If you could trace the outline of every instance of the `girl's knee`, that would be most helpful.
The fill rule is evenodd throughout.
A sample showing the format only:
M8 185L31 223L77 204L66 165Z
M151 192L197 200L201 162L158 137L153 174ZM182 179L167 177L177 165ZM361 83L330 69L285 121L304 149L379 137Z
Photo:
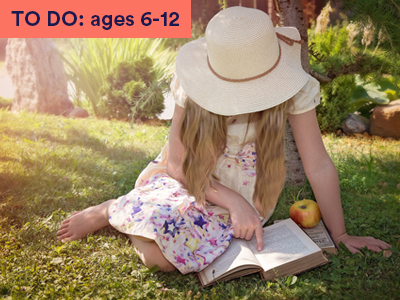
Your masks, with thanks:
M137 251L141 253L139 255L145 265L150 268L156 265L159 267L160 271L166 272L170 272L175 270L175 267L165 258L157 244L154 242L145 242L150 244L146 247L143 252Z
M145 265L150 268L156 265L159 267L160 271L166 272L170 272L176 269L164 256L161 251L158 245L153 241L141 241L134 238L132 241L135 247L135 249L140 258Z

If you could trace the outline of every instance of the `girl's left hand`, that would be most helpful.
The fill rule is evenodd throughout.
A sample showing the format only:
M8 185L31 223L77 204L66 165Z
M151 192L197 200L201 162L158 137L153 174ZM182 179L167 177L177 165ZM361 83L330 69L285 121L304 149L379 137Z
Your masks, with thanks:
M366 246L369 250L371 250L375 252L379 252L388 248L391 248L391 245L385 242L375 238L371 237L351 236L346 233L334 239L338 246L340 242L343 242L346 247L348 248L351 253L362 253L358 250Z

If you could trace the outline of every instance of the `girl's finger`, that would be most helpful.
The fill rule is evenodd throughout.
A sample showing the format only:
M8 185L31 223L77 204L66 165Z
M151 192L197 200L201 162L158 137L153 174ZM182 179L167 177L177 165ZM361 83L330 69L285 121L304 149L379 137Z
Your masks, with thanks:
M236 238L240 238L240 231L241 233L240 229L239 229L235 227L234 228L233 236Z
M247 231L245 238L247 240L249 240L253 237L254 231L248 230Z
M349 244L345 244L345 245L350 252L354 254L357 253L361 253L360 251L355 248L351 245Z
M255 232L257 244L257 250L260 251L263 249L263 229L260 224L260 226L259 226L255 228Z

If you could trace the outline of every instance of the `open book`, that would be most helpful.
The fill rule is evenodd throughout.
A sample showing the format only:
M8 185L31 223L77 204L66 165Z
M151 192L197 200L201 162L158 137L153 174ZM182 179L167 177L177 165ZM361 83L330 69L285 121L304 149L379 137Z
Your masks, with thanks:
M249 241L241 239L233 239L231 244L225 252L205 269L197 274L202 286L212 285L218 281L223 281L254 273L260 272L261 276L264 280L272 280L277 277L281 277L300 273L324 264L329 262L318 246L290 219L286 219L276 224L266 227L263 235L264 247L260 253L257 249L255 236Z
M338 254L338 249L332 238L329 233L322 219L315 227L309 228L302 228L303 231L324 251L325 251L330 254ZM274 224L282 221L284 220L276 220L275 219Z

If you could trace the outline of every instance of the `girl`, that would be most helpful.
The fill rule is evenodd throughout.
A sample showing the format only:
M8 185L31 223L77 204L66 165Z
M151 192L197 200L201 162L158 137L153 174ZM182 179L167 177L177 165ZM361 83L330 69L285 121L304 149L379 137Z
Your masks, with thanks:
M303 164L326 224L336 243L343 242L352 253L365 246L376 252L391 246L387 243L371 237L350 236L346 232L341 204L339 183L336 170L323 145L314 108L319 102L319 82L302 70L300 59L301 40L297 29L289 27L274 28L269 16L259 10L240 7L231 7L218 13L208 24L205 37L188 43L179 51L176 61L176 76L170 85L176 104L168 143L157 158L140 175L133 190L126 195L74 214L63 222L57 234L59 239L65 241L77 239L110 224L118 230L128 235L144 264L150 267L157 264L162 271L178 270L184 273L202 270L225 251L233 237L249 240L255 234L258 250L263 249L262 222L266 222L272 214L285 180L285 161L284 136L286 120L290 123Z

